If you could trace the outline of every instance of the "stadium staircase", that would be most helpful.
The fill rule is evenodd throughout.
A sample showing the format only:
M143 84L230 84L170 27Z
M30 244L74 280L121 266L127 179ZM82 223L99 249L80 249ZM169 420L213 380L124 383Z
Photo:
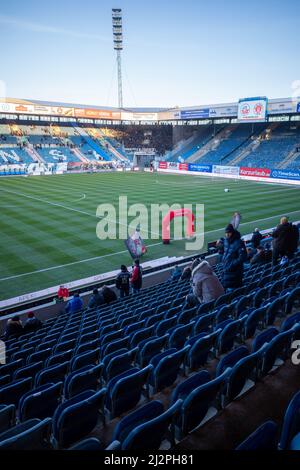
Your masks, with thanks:
M235 125L228 129L227 126L221 128L216 132L214 136L212 136L208 142L204 144L204 145L201 149L197 151L191 156L187 159L188 162L193 163L197 162L197 163L211 151L213 151L217 149L220 145L223 139L228 139L228 138L237 127L237 125Z
M41 156L34 148L32 144L28 144L28 145L25 149L27 153L32 159L35 162L41 163L45 163L45 161Z
M299 152L297 152L297 148L299 148L300 143L296 143L294 147L282 161L278 166L279 169L285 169L293 166L292 163L296 161L299 157Z
M98 129L98 131L100 135L101 141L99 142L104 142L110 152L114 157L117 161L128 162L129 160L129 159L115 148L112 144L110 140L106 138L105 134L103 133L101 129Z
M101 146L96 142L93 139L83 128L79 127L75 124L72 124L75 130L87 143L95 152L105 160L107 161L111 161L111 159Z
M249 138L246 142L246 146L241 148L236 149L236 150L240 150L237 155L235 155L233 159L230 161L225 163L231 166L237 166L240 162L257 149L260 145L262 141L262 138L265 137L265 136L268 131L271 132L277 127L278 127L278 123L273 123L266 129L261 132L257 135L254 132Z

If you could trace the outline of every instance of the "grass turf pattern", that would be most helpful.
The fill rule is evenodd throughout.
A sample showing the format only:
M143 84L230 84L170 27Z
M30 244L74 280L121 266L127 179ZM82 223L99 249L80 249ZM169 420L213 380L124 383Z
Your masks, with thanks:
M116 173L60 175L47 177L32 177L0 178L0 237L0 300L116 269L122 264L130 265L132 260L125 247L123 240L99 240L96 235L96 227L99 220L96 216L96 210L99 204L112 203L118 210L118 201L119 195L128 197L128 205L141 202L149 208L151 203L182 204L205 204L205 244L202 251L206 251L208 241L214 240L221 236L234 211L240 211L243 217L240 229L242 234L250 233L257 225L260 229L272 227L277 224L281 215L290 215L290 220L300 220L299 199L299 188L288 186L218 178L150 173ZM192 255L191 251L185 251L185 241L173 241L167 246L162 244L160 240L145 240L149 250L142 260L146 261L167 256L177 256ZM134 218L128 216L128 224ZM229 192L225 193L223 188L229 188Z

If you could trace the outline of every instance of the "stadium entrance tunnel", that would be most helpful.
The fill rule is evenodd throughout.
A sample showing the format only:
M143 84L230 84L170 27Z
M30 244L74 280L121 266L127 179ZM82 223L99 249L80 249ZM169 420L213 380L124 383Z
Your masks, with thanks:
M171 222L174 218L181 217L185 217L187 221L186 232L186 237L192 237L195 232L195 218L193 213L190 209L182 208L183 209L171 210L165 215L162 221L162 238L163 244L170 244L170 226Z

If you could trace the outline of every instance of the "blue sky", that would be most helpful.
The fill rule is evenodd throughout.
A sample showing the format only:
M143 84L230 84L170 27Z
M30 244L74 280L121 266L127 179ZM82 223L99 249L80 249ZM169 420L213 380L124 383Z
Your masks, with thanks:
M117 84L111 25L111 7L123 8L124 28L123 76L124 106L156 106L173 107L236 101L241 97L265 95L269 98L279 98L293 95L292 82L300 79L300 63L299 59L300 41L299 28L300 0L212 0L115 0L86 0L82 2L67 0L53 0L49 2L34 0L1 2L0 17L0 80L5 82L7 96L15 97L111 106L117 106Z

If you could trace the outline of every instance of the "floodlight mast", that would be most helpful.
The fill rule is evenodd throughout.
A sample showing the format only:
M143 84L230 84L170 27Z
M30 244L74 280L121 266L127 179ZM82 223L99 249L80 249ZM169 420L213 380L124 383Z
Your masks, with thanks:
M112 24L113 30L114 50L116 50L117 54L118 78L118 104L119 108L123 108L123 103L122 80L122 73L121 56L121 52L123 49L123 40L122 17L122 9L116 8L112 8Z

